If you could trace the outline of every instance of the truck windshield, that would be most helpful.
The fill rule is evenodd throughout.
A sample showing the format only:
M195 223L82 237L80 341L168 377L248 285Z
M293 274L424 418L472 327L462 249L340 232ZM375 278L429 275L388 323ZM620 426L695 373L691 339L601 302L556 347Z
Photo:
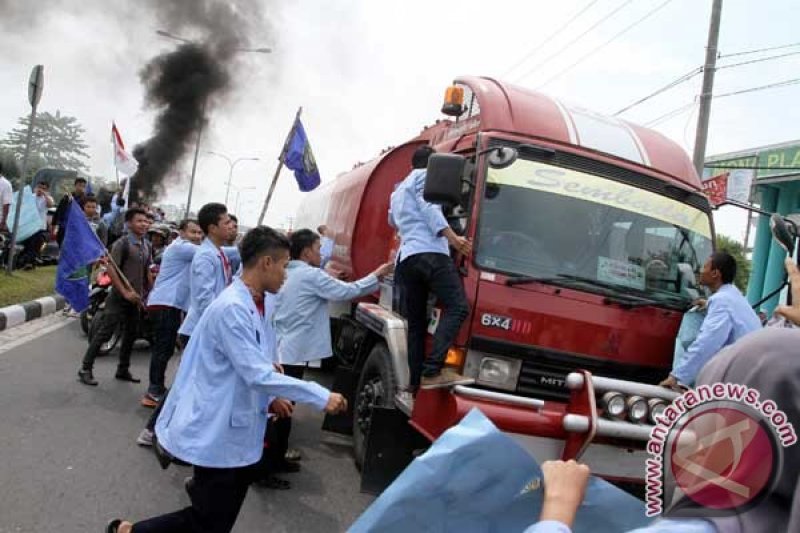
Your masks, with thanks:
M711 253L711 232L708 213L676 200L635 186L575 170L520 158L510 167L503 169L488 169L479 225L476 259L480 267L509 274L539 279L572 279L607 290L617 288L620 293L635 294L669 305L682 305L699 295L696 284L702 265Z

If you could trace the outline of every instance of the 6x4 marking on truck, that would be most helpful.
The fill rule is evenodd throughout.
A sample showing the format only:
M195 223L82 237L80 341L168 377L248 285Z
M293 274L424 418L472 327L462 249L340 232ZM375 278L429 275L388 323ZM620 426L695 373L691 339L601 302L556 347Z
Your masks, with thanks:
M484 313L481 317L481 323L483 326L497 328L507 330L511 330L512 326L512 320L510 317L506 317L498 315L494 315L489 313Z

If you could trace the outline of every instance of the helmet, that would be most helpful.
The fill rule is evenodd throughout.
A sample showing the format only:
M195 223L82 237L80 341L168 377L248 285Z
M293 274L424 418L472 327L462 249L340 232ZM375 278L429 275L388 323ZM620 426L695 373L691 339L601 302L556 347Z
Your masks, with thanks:
M152 233L156 233L161 235L164 239L168 239L170 235L170 228L166 224L156 223L157 224L152 224L148 230L148 234Z

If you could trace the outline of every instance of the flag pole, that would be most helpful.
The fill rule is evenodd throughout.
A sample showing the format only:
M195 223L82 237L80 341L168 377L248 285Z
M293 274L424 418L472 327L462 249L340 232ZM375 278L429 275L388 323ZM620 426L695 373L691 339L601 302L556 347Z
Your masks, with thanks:
M258 221L256 226L261 226L280 174L283 166L283 159L286 153L290 141L302 112L302 106L299 106L295 119L291 128L287 136L281 152L278 158L278 164L274 175Z

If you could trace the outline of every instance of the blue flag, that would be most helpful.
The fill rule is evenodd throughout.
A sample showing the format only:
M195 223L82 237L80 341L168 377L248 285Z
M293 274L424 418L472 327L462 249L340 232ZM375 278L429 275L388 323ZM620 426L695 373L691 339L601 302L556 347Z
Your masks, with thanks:
M286 152L283 159L283 163L289 168L293 170L299 187L302 192L307 192L316 188L320 183L320 176L312 150L301 121L298 119L295 124Z
M99 240L89 224L77 201L70 201L70 211L65 230L65 236L61 247L55 286L57 292L64 296L75 312L81 312L89 306L89 279L91 271L91 265L106 253L106 249Z
M414 460L349 529L349 533L405 533L411 531L421 533L438 533L448 531L468 531L472 533L522 532L538 521L543 501L543 474L536 460L510 437L500 431L478 409L473 409L460 423L442 434L424 454ZM572 530L577 533L616 533L631 530L649 523L643 502L601 479L592 476Z

